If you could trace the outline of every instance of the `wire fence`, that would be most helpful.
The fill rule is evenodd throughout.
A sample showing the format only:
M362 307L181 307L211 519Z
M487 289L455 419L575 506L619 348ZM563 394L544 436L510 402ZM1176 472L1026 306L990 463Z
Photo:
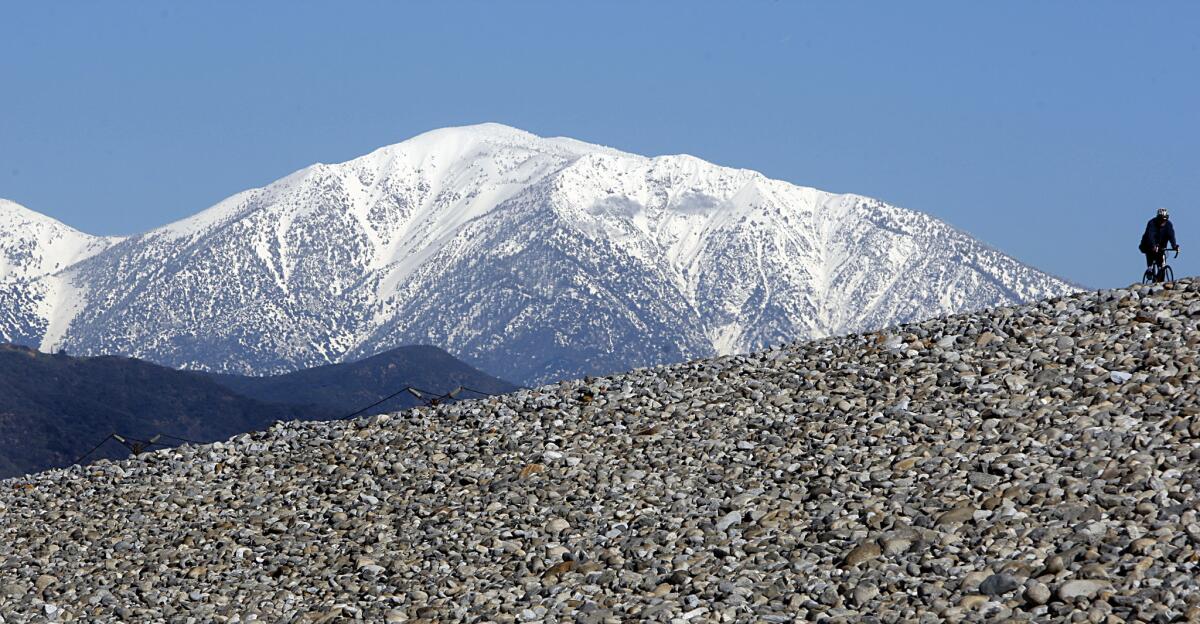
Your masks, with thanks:
M101 440L97 445L74 461L73 465L78 464L101 448L108 441L112 440L126 447L133 456L149 450L153 447L158 446L165 448L171 446L158 441L163 438L172 439L184 443L200 444L200 442L168 434L159 433L148 439L141 439L113 432Z

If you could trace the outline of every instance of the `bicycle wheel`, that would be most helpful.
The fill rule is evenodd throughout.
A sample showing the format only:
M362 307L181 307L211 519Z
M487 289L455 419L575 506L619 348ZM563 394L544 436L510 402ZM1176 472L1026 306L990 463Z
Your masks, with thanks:
M1174 282L1173 269L1169 265L1163 266L1163 272L1164 282Z
M1147 285L1153 283L1155 280L1155 273L1152 268L1147 268L1142 277L1142 284Z

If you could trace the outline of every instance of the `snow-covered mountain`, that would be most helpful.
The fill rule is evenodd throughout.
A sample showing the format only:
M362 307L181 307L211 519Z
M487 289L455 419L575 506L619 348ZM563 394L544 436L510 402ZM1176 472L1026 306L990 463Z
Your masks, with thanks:
M80 261L98 253L115 243L118 239L90 236L11 201L0 199L0 341L35 345L40 343L55 321L65 320L59 312L70 313L73 296L70 288L56 274Z
M44 251L44 238L21 233L29 256L21 285L0 296L0 332L49 349L64 347L73 353L121 353L171 365L227 372L264 374L359 358L404 344L434 344L495 375L530 383L752 349L775 343L869 329L912 320L1065 293L1072 286L997 252L934 218L857 195L836 195L767 178L753 171L720 167L689 156L644 157L563 138L542 138L503 125L485 124L436 130L339 165L316 164L262 188L241 192L190 218L128 239L93 239L41 217L74 253Z

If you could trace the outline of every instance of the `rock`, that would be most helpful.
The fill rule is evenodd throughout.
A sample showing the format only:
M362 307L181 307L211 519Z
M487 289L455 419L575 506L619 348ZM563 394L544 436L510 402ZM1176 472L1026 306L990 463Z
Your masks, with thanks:
M976 509L970 505L963 505L954 508L939 515L935 523L940 526L950 526L962 524L972 520Z
M715 524L718 531L726 531L733 525L742 521L743 512L739 511L732 511L719 518Z
M1103 566L1097 563L1089 563L1080 567L1080 569L1076 572L1076 576L1085 579L1108 579L1109 575Z
M531 476L545 471L545 465L538 463L532 463L523 467L518 476L522 479L525 479Z
M990 596L1000 596L1008 594L1016 590L1022 586L1021 582L1015 577L1009 574L1000 573L991 575L980 584L979 589L981 593Z
M1156 539L1148 538L1140 538L1133 541L1130 545L1129 549L1133 554L1142 555L1146 555L1150 554L1157 543Z
M836 608L842 606L842 598L833 586L829 586L819 595L818 599L821 604Z
M1030 605L1043 605L1047 603L1051 597L1051 593L1048 587L1044 584L1035 580L1029 582L1023 593L1023 597Z
M547 569L542 576L544 578L559 577L573 570L575 566L575 561L567 560L554 565Z
M1060 585L1056 593L1058 598L1065 602L1071 602L1080 597L1089 598L1093 598L1100 592L1110 587L1110 583L1102 580L1071 580Z
M690 581L690 577L685 570L675 570L666 578L666 582L676 586L681 586L686 584Z
M57 578L52 575L42 574L37 577L34 584L36 590L40 593L45 591L49 586L59 582Z
M978 570L970 572L964 576L960 584L960 588L964 593L969 592L974 592L979 589L982 583L994 574L989 570Z
M884 538L881 543L883 553L889 555L899 555L905 553L911 548L913 544L912 540L901 537Z
M546 533L553 535L557 535L570 528L570 524L565 520L561 518L552 518L546 523L545 528Z
M976 609L988 603L989 600L988 596L979 594L970 594L962 597L959 603L959 606L964 609Z
M858 545L847 553L843 561L843 568L852 568L878 557L881 555L881 548L873 541L867 541Z
M852 594L854 604L861 607L866 605L880 594L876 585L868 584L860 584L855 587Z
M972 471L968 475L968 482L975 487L985 490L989 490L999 484L1001 478L995 475Z

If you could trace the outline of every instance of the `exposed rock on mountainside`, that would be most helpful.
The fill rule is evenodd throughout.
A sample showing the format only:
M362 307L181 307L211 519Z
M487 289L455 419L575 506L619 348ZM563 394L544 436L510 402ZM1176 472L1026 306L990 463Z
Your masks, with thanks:
M785 622L792 621L1169 621L1200 618L1200 429L1196 348L1200 341L1200 282L1186 281L1169 291L1159 287L1085 293L1033 305L937 319L883 333L857 335L521 391L501 397L340 423L292 423L216 445L183 448L0 484L0 597L10 622L32 615L101 621L154 619L330 621L358 616L371 621Z
M337 418L370 404L409 385L441 394L461 385L489 394L514 390L512 385L479 372L434 347L403 347L357 362L326 366L275 377L247 377L180 371L133 359L111 356L84 358L45 354L23 347L0 344L0 478L69 465L113 432L143 441L159 433L207 442L266 427L276 420ZM366 413L371 414L416 405L416 398L402 394ZM125 448L111 441L97 449L90 459L127 456ZM175 444L174 440L163 438L163 444Z
M240 193L189 219L118 242L55 276L0 295L0 331L50 351L62 345L72 352L129 354L172 366L245 374L269 374L360 358L406 344L433 344L496 376L527 384L754 349L786 341L871 329L921 318L1067 293L1071 286L1013 260L931 217L856 195L835 195L683 156L648 158L563 138L547 139L494 123L433 131L342 164L315 165L262 188Z

